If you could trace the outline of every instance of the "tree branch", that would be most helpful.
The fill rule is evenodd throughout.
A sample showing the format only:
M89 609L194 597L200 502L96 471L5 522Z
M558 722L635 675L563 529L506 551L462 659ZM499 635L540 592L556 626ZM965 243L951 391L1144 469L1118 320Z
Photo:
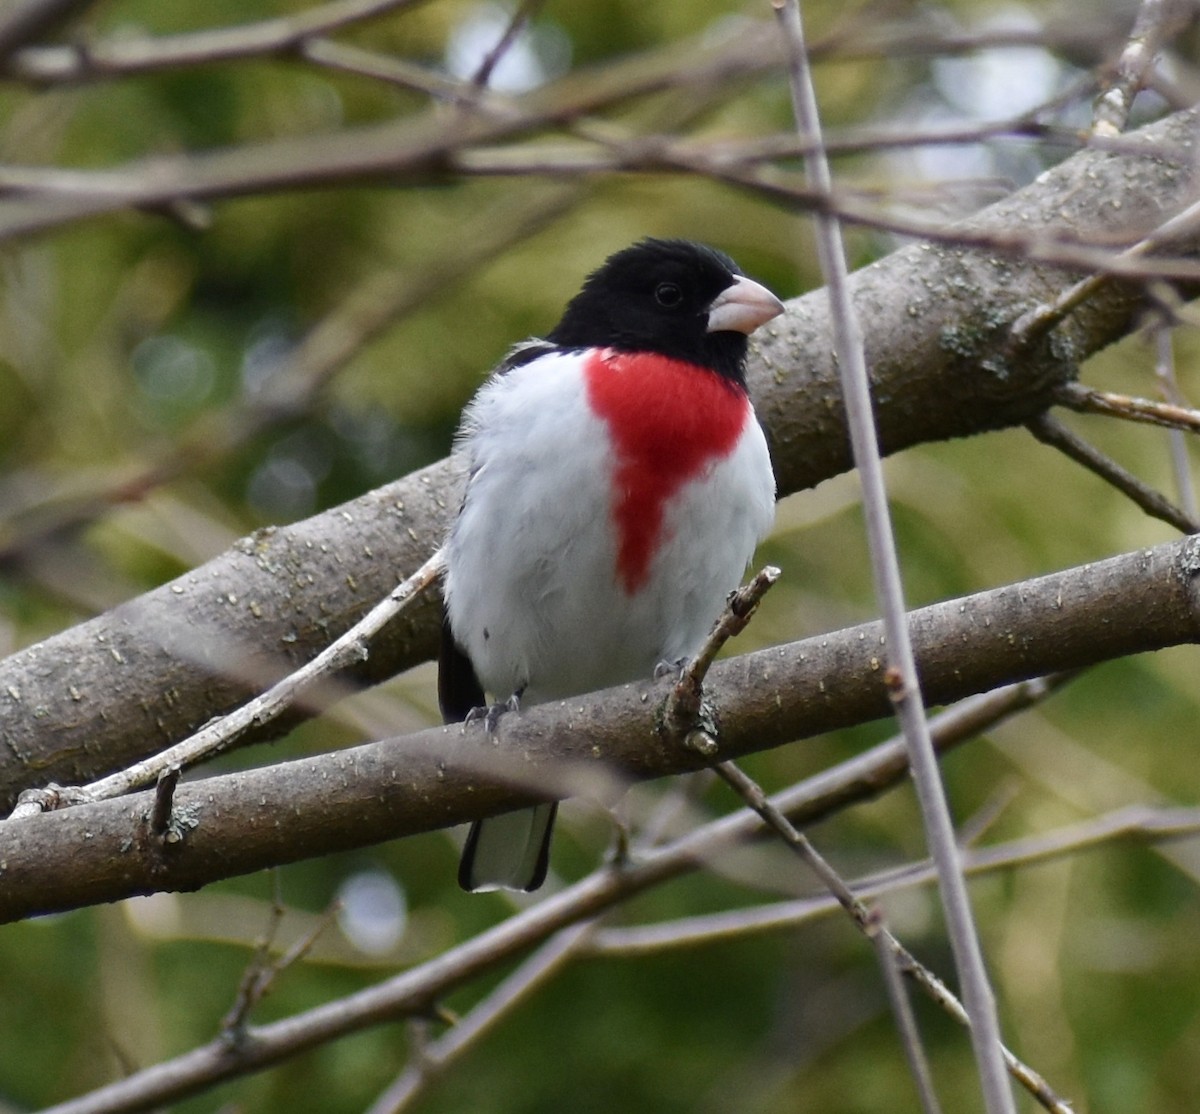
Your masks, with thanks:
M450 726L274 766L180 785L175 794L172 826L163 838L152 833L153 791L0 824L0 921L163 889L192 889L222 877L459 823L557 795L607 793L612 779L646 779L678 773L888 714L890 706L882 661L882 627L874 623L717 663L707 677L707 697L719 711L722 729L710 760L663 738L657 707L669 686L629 685L586 699L540 706L501 722L498 748L481 731ZM919 610L909 617L922 686L931 702L943 703L1013 681L1200 639L1200 540L1195 537Z
M379 1022L404 1016L424 1016L440 997L476 975L533 946L568 925L578 924L657 884L695 870L740 843L765 831L758 816L745 808L710 822L665 846L647 849L615 869L603 869L426 963L369 988L266 1025L248 1026L242 1043L234 1048L220 1038L54 1108L46 1114L101 1114L147 1108L190 1095L219 1081L258 1071L328 1041ZM900 782L907 769L902 741L892 740L774 795L770 801L796 824L809 825L852 802L867 799ZM972 700L937 716L932 727L940 750L953 746L997 719L1026 707L1046 690L1045 682L1025 684ZM1188 816L1177 825L1146 829L1159 835L1187 830Z
M289 15L257 22L166 36L134 35L127 33L87 44L26 47L8 59L5 68L11 77L41 83L93 81L103 77L136 74L224 61L289 53L301 47L308 39L412 5L416 0L330 0L323 4ZM57 0L58 8L82 7L83 0ZM42 0L40 6L49 8L55 5Z
M452 462L443 461L306 521L250 535L227 553L152 592L0 662L0 793L7 811L20 789L55 781L82 783L164 748L318 653L438 548L458 501L459 479ZM1051 302L1075 276L979 251L917 244L854 274L851 291L862 310L882 447L890 453L911 445L1023 423L1052 404L1056 385L1072 380L1079 362L1135 327L1143 302L1137 285L1111 282L1016 360L1004 359L1008 325L1033 306ZM1130 152L1084 151L963 226L967 234L1017 228L1132 243L1194 200L1189 164L1195 144L1196 115L1183 112L1137 133L1148 150L1173 149L1176 161ZM820 293L795 300L754 351L749 375L758 410L767 430L780 489L786 495L849 468L849 448L833 360L826 298ZM437 642L438 609L432 600L371 640L367 661L351 676L372 683L430 657Z

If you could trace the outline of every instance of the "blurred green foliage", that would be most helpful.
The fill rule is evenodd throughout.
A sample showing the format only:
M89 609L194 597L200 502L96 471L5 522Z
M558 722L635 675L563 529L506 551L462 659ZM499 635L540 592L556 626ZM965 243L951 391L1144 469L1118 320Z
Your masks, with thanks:
M204 561L256 526L310 515L445 454L461 406L510 342L549 327L583 275L609 252L646 233L711 240L786 297L820 283L804 219L724 186L695 178L627 175L582 179L571 211L425 299L363 347L306 409L132 497L122 485L251 406L305 336L377 275L423 276L556 187L543 179L446 179L397 190L377 183L216 203L198 228L151 212L105 218L0 246L0 650L22 647ZM586 958L566 969L430 1090L422 1110L478 1112L889 1111L916 1107L872 955L846 923L830 918L792 930L638 959ZM1162 853L1146 845L1116 846L978 881L973 890L1010 1041L1082 1112L1200 1110L1200 984L1194 936L1200 856L1184 842ZM0 1111L37 1108L194 1046L215 1034L268 917L274 882L253 876L188 894L75 913L0 929ZM1006 800L989 840L1048 830L1130 802L1196 803L1196 653L1185 649L1102 667L945 762L960 821ZM909 452L887 465L910 603L921 604L1137 548L1172 536L1110 489L1019 430ZM423 109L423 94L281 58L211 65L63 87L0 85L0 153L5 164L109 168L139 157L339 130ZM381 869L398 882L408 904L404 934L372 957L332 925L252 1015L267 1020L328 1001L467 938L507 911L501 898L464 896L453 886L455 849L444 833L280 870L288 923L308 928L353 877ZM1047 98L1085 73L1077 54L1038 47L962 55L957 71L919 51L828 60L817 74L829 126L971 120L968 92L1007 72L994 113L1050 72ZM874 611L854 480L845 476L787 500L762 555L786 574L741 645L786 641L860 620ZM769 19L763 7L722 0L548 0L533 17L539 35L575 69L726 33L739 19ZM369 1031L177 1106L177 1110L362 1111L403 1066L414 1033L397 1023ZM838 176L952 216L1031 176L1062 153L1011 139L969 148L857 155L837 162ZM741 874L693 876L638 899L612 923L647 923L814 890L783 851L764 848ZM850 876L923 856L919 813L906 789L853 810L816 830L818 845ZM430 670L424 668L299 730L271 751L274 758L437 721ZM139 29L162 35L302 11L297 2L108 0L68 35L101 38ZM342 32L342 40L436 69L455 34L489 13L476 0L434 0ZM806 3L808 35L985 26L1000 13L979 1L845 5ZM790 129L787 87L777 74L739 86L690 125L696 135L748 136ZM768 787L786 785L887 735L879 723L758 756L747 768ZM965 1036L923 1000L916 1005L948 1111L979 1108ZM1142 477L1169 493L1173 483L1165 433L1094 419L1072 423ZM952 971L932 894L900 893L883 903L900 936L941 973ZM566 878L584 874L604 853L609 826L585 806L568 805L554 863ZM1152 348L1137 337L1090 362L1087 381L1131 394L1154 394ZM1074 7L1031 3L1005 17L1025 27L1095 15L1083 0ZM94 510L84 529L38 534L47 514L74 500ZM678 110L667 94L611 113L635 129ZM1195 331L1177 332L1180 386L1200 397ZM882 233L850 232L852 258L862 264L896 246ZM696 807L720 813L733 805L724 787L709 786ZM1051 119L1086 123L1087 95L1068 100ZM467 1011L488 982L461 989L446 1005ZM646 808L663 786L632 795Z

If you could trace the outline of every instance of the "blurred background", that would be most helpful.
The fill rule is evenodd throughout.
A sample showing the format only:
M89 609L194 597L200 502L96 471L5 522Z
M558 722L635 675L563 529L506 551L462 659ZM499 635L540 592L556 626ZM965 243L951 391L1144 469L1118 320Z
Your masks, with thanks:
M702 175L613 173L484 174L449 168L419 183L374 180L103 217L0 243L0 652L11 653L210 559L255 527L299 520L446 455L461 407L511 342L549 329L587 270L643 234L705 239L786 298L820 285L806 217ZM34 1110L193 1047L215 1034L275 904L283 906L282 945L310 931L340 901L306 958L284 973L254 1018L286 1017L431 957L510 912L504 897L467 897L454 886L457 833L437 833L175 895L162 895L0 928L0 1111ZM415 1108L432 1111L888 1111L917 1108L872 952L840 916L641 957L586 957L568 967L425 1093ZM952 220L1012 191L1066 156L1137 13L1131 2L815 1L803 5L824 119L836 152L834 174L891 213ZM1200 1110L1199 849L1183 841L1165 849L1129 842L978 878L972 890L1009 1041L1082 1113ZM473 79L512 25L515 8L489 0L426 0L338 30L340 63L264 56L75 80L48 78L35 52L0 80L0 189L5 167L107 168L152 156L327 134L425 111L442 78ZM1187 648L1101 666L945 763L957 820L987 828L988 842L1052 830L1130 803L1194 805L1200 792L1196 650ZM910 605L975 591L1166 540L1172 531L1020 429L908 451L886 465ZM689 59L771 23L770 5L720 0L549 0L535 5L487 78L491 90L515 95L641 54ZM777 531L758 556L785 572L738 651L845 626L875 615L855 478L841 477L781 503ZM402 1068L416 1032L400 1023L375 1028L179 1105L179 1111L362 1111ZM786 137L793 124L781 69L762 66L701 90L664 90L613 104L588 123L618 136L676 130L700 140ZM239 26L307 10L299 0L103 0L45 42L75 47ZM639 897L612 924L655 922L817 892L816 884L782 851L766 848ZM269 750L224 758L223 769L317 751L438 722L431 666L345 702ZM924 857L921 822L907 787L819 826L813 838L848 878ZM1097 417L1067 421L1148 482L1178 498L1169 434ZM891 734L884 722L760 755L746 766L768 789L790 784ZM915 1003L947 1110L979 1108L966 1037L931 1005ZM1188 12L1130 126L1197 99L1195 10ZM883 899L891 927L937 972L952 972L935 894L911 889ZM1082 377L1093 386L1157 397L1155 334L1146 332L1090 361ZM553 866L559 878L579 878L604 856L612 826L594 807L567 803ZM1186 321L1171 334L1182 395L1200 396L1196 331ZM859 267L907 242L880 230L850 230L851 261ZM698 781L691 789L693 819L734 808L728 789ZM444 1003L463 1012L495 982L484 978ZM670 786L632 792L631 814L644 815ZM368 76L369 59L411 67L405 78ZM937 130L967 133L955 143L927 141Z

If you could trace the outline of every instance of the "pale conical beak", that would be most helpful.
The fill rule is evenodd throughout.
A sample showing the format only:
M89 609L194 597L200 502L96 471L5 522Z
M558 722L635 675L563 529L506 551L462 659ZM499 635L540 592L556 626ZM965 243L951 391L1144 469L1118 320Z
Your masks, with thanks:
M719 294L709 307L707 332L737 331L748 335L760 326L783 312L784 304L764 286L739 274L733 283Z

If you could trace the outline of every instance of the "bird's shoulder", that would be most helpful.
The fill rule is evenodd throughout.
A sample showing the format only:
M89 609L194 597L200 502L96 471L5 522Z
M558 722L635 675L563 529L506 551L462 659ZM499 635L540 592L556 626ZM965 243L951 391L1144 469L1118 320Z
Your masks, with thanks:
M493 375L502 376L515 369L529 364L543 357L561 354L565 350L558 345L542 338L532 337L519 342L512 346L494 370Z
M471 482L484 464L501 459L527 460L530 455L560 455L596 421L587 406L585 380L586 352L532 339L516 345L483 383L465 409L455 438L455 454L463 458Z

